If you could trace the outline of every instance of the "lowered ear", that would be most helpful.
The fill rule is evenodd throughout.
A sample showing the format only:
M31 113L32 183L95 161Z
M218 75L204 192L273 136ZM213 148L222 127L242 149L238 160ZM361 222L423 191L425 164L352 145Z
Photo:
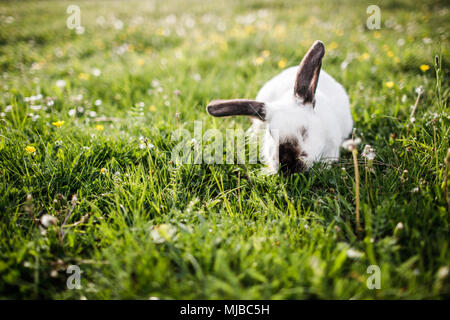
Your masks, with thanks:
M241 115L253 117L263 121L265 120L266 112L265 103L256 101L244 99L233 99L231 100L215 100L209 103L206 109L209 114L216 117L233 116Z
M320 41L315 41L302 60L299 67L294 88L294 95L301 99L303 103L313 103L320 72L323 57L325 53L325 49L324 44Z

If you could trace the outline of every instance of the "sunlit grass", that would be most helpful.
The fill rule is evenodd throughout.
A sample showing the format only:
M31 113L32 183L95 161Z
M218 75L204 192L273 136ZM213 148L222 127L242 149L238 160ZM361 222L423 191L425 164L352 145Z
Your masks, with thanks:
M366 4L358 1L175 1L80 1L82 30L69 30L66 25L68 1L0 3L0 232L0 298L187 298L213 299L396 298L446 298L450 293L448 277L450 261L447 187L449 135L448 90L448 33L449 7L443 2L381 1L382 29L375 31L365 28ZM340 162L328 168L317 164L310 172L289 177L261 175L261 165L176 165L171 162L172 132L181 127L193 132L194 120L202 121L203 129L248 128L248 119L217 119L206 116L205 107L210 100L221 98L253 98L261 86L283 68L297 64L315 39L323 40L327 49L322 67L344 85L350 96L357 135L362 140L357 150L360 155L369 143L377 156L369 163L365 157L343 151ZM66 268L73 263L82 268L82 290L68 290ZM381 271L381 290L369 290L366 285L368 265L377 264ZM354 159L359 166L359 217L361 228L359 240L356 233Z

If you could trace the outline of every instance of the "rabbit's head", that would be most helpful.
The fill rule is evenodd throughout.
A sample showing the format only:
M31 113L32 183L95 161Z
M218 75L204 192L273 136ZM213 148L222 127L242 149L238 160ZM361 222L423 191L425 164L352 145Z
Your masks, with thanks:
M314 113L315 93L325 49L322 42L316 41L303 58L298 69L293 91L289 90L286 94L282 94L280 98L274 101L263 102L244 99L222 100L214 100L207 107L207 112L211 115L217 117L244 115L265 122L264 150L265 160L275 171L280 167L284 173L294 173L303 171L309 167L317 156L318 144L323 143L314 136L319 136L322 129L318 120Z

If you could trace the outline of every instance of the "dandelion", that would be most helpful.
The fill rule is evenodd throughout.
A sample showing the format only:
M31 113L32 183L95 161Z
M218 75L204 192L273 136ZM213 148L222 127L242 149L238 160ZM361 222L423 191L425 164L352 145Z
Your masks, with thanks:
M84 34L85 30L86 29L82 26L77 26L75 30L78 35Z
M387 81L385 84L387 88L393 88L394 86L394 82L392 81Z
M176 229L173 225L169 224L163 224L156 226L154 226L150 233L152 240L156 243L163 243L167 241L169 241L173 239L176 233Z
M423 72L425 72L429 70L430 68L430 66L425 64L423 64L420 66L420 70Z
M404 226L402 222L398 222L395 228L394 229L393 233L395 237L396 235L396 238L399 234L404 228Z
M48 214L44 214L41 218L40 223L46 228L47 228L51 225L56 225L58 221L58 219L57 218L53 216Z
M448 266L444 266L439 268L437 274L437 278L441 280L447 277L449 273L449 271L450 271Z
M262 52L262 56L266 58L270 56L270 51L268 50L263 50Z
M104 129L104 125L98 124L95 126L96 130L101 131L105 130Z
M264 62L264 58L260 56L261 57L257 57L255 60L255 64L257 65L260 65Z
M360 216L359 212L360 204L360 179L358 161L358 153L357 146L361 143L361 139L355 136L355 128L354 130L352 139L346 140L342 145L343 148L347 150L352 152L354 166L355 172L355 183L356 187L355 194L356 206L355 210L356 216L356 225L358 236L361 230L360 223Z
M36 152L36 148L33 146L26 146L25 149L29 154L34 154Z
M374 38L379 39L381 37L381 33L377 31L375 31L373 35L374 35Z
M95 77L99 77L101 74L101 70L97 68L93 68L95 69L92 69L92 73Z
M362 61L365 61L369 59L370 57L369 53L366 52L362 54L360 58Z
M149 111L153 112L156 111L156 107L154 105L150 105L149 107Z
M101 174L105 175L106 174L108 170L105 168L101 168L100 173L101 171Z
M142 59L138 59L137 63L139 63L137 64L141 66L145 64L145 60L141 58Z
M79 79L84 80L89 80L90 77L89 74L85 73L80 73L78 77Z
M361 139L358 137L354 138L356 139L350 139L346 140L342 143L342 147L348 151L352 151L351 152L356 149L359 144L361 143Z
M285 58L283 58L279 60L278 63L278 68L282 69L286 67L287 61Z
M339 45L337 44L339 43L337 43L333 41L333 43L332 41L328 47L331 51L332 50L337 49Z
M56 82L56 86L60 88L64 88L66 85L66 81L64 80L57 80Z
M374 160L375 156L376 158L375 150L369 145L365 145L362 155L362 157L370 161Z
M389 50L387 53L387 56L390 58L394 57L394 53L393 52Z
M65 121L63 121L59 120L61 121L52 122L52 126L53 125L58 128L62 127L64 125Z
M364 253L361 252L351 248L349 249L348 249L346 253L347 253L347 257L353 259L357 259L363 257Z

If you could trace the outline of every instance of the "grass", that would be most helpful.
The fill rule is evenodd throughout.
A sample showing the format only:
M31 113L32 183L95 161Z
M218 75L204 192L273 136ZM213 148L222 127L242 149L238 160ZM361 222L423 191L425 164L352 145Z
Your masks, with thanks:
M448 79L449 6L443 1L379 1L382 29L369 31L365 26L367 3L359 1L226 1L169 1L160 2L76 1L81 10L82 35L66 27L67 7L72 1L0 2L0 116L0 297L34 299L86 298L235 299L418 299L450 298L449 208L444 198L445 160L449 146ZM317 165L309 172L289 177L261 175L262 165L176 165L170 162L173 130L183 127L193 133L194 121L201 121L203 129L247 129L250 123L245 118L223 120L207 116L204 107L210 100L220 98L254 97L258 89L284 66L296 65L315 39L324 41L327 51L322 67L344 85L350 96L357 137L362 139L359 150L361 235L356 235L354 166L351 152L342 152L340 161L329 168ZM81 290L68 290L66 268L74 263L82 269ZM379 265L381 273L381 290L368 290L368 265ZM375 149L376 156L371 169L360 154L367 143ZM419 85L424 88L411 123L410 117ZM41 220L45 214L58 218L55 225L43 226Z

